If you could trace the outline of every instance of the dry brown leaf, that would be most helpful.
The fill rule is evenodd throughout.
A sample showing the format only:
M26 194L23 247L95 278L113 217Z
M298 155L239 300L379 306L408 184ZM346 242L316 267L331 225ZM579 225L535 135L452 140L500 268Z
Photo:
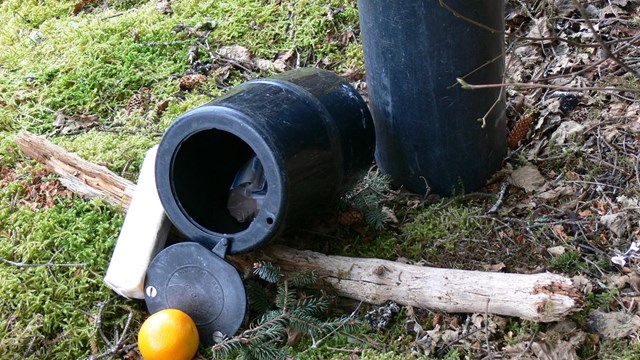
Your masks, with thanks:
M559 237L563 239L565 239L569 237L567 233L565 231L563 225L559 224L557 224L552 227L553 234L554 233Z
M560 196L560 195L556 190L552 189L544 191L543 191L537 194L536 198L540 199L546 202L547 203L552 203L556 201Z
M626 115L628 106L627 103L620 101L616 101L618 102L612 102L610 106L609 107L608 115L612 117L619 117L624 116Z
M572 278L573 286L581 291L586 295L592 292L593 290L593 285L591 281L586 277L583 275L577 275Z
M287 65L283 62L285 61L279 60L272 61L264 59L256 59L254 62L255 67L263 71L270 71L283 72L287 69Z
M571 343L567 341L559 340L554 344L534 342L531 346L531 349L536 356L540 360L577 360L579 359L576 353L575 347Z
M73 9L70 14L70 16L76 16L81 12L84 7L93 1L94 0L81 0L75 4Z
M640 275L636 272L631 272L625 275L615 274L610 274L606 276L604 280L609 284L614 286L618 289L623 289L628 285L637 292L640 287Z
M629 0L610 0L610 3L616 5L620 6L621 7L626 7L629 2Z
M558 15L561 16L567 16L576 9L574 3L570 0L554 0L553 3Z
M621 7L612 4L612 5L605 6L602 10L599 11L601 17L613 17L618 18L622 16L628 16L630 12L628 12Z
M34 211L40 208L50 208L54 206L54 197L59 197L73 198L73 193L67 189L56 179L43 179L48 174L45 169L35 173L33 179L25 185L23 195L20 200L20 204L27 206Z
M578 215L582 218L588 218L594 215L592 211L587 209L588 210L582 210L578 211Z
M235 44L237 45L226 46L222 46L217 49L217 54L227 59L235 61L242 63L247 63L251 62L251 54L248 49L242 46Z
M547 44L552 43L551 35L549 23L549 19L545 16L537 19L534 19L527 35L527 37L533 38L540 39L544 38L546 40L540 40L536 42L538 43Z
M255 67L263 71L270 71L283 72L292 66L288 63L292 57L293 53L292 49L287 51L279 52L276 56L273 61L265 59L257 59L253 62Z
M530 354L528 350L530 349L529 341L525 342L521 342L516 344L510 344L504 347L503 352L506 356L507 355L505 359L531 360L540 360Z
M218 82L222 82L228 78L230 74L230 72L233 68L233 65L228 63L223 64L225 65L219 67L214 70L214 75L216 79Z
M169 98L158 103L156 107L156 114L157 116L161 116L166 110L167 109L171 99Z
M566 252L566 248L563 246L553 246L555 247L550 247L545 250L550 254L548 255L550 255L554 257L562 255ZM555 233L555 228L554 231Z
M613 232L616 236L620 238L624 236L628 230L629 226L629 220L627 214L624 212L620 212L618 213L603 215L600 218L600 223L606 227Z
M509 180L510 183L515 186L524 189L528 193L541 190L545 186L546 182L544 178L540 173L538 169L534 166L524 166L518 169L517 169L510 175Z
M630 129L631 131L636 132L638 128L637 125L640 124L640 117L637 116L640 115L640 104L635 102L634 102L627 107L627 112L626 110L625 116L631 118L635 118L635 121L632 123L636 125L636 127L635 127L636 131L633 130L635 129ZM629 127L633 128L634 126L632 125Z
M269 71L273 70L273 62L269 60L263 59L256 59L254 62L255 66L260 70L265 71Z
M487 264L483 265L484 269L491 272L499 272L506 268L506 265L502 262L495 264Z
M60 112L56 112L56 118L53 123L54 127L56 128L55 133L59 133L66 134L73 133L80 130L94 127L99 125L99 123L97 115L75 114L70 115L66 115Z
M553 133L550 138L552 143L556 145L560 145L564 144L573 137L580 136L586 131L586 127L574 121L566 121L561 123L559 127Z
M292 50L286 50L288 51L283 51L278 53L275 58L275 60L281 60L281 61L285 62L289 61L292 57L294 53L294 51Z

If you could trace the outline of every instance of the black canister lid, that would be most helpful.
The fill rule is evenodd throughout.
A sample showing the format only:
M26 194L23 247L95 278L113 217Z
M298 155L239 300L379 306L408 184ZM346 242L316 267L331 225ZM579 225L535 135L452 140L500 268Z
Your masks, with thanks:
M196 243L190 242L179 243L165 248L153 259L148 268L145 283L145 302L150 313L170 308L182 310L194 320L198 329L201 343L211 346L226 336L233 336L239 329L244 319L247 305L246 293L240 276L236 269L221 257L224 256L227 240L223 240L213 252Z

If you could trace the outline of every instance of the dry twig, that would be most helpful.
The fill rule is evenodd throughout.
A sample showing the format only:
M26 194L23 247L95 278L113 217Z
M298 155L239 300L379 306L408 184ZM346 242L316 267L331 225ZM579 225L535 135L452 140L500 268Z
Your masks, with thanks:
M65 263L59 264L50 262L46 263L29 263L17 262L9 260L4 258L0 258L0 262L1 261L8 264L13 266L26 268L33 267L46 267L50 268L55 267L83 267L87 265L84 263Z
M604 42L601 37L595 29L583 5L577 0L571 0L578 10L585 21L585 23L602 49L604 53L604 59L611 59L627 71L637 76L638 76L638 72L631 68L614 54Z

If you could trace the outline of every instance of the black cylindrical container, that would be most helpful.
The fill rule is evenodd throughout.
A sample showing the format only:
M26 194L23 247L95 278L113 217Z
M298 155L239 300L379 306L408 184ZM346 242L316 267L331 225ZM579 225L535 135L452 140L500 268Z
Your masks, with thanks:
M381 169L392 176L396 184L416 193L425 193L429 187L434 192L445 195L478 189L499 168L506 151L506 135L504 115L505 103L500 89L464 90L456 83L456 78L464 78L468 83L501 83L504 67L503 51L504 43L504 3L500 0L446 0L442 6L439 1L411 0L358 0L363 40L367 82L371 108L376 128L376 161Z
M159 146L156 163L156 181L160 198L168 216L178 230L191 240L196 241L211 249L222 239L227 239L229 244L228 253L233 254L249 251L266 243L281 231L284 227L334 201L341 191L359 171L368 168L372 162L375 136L372 119L366 104L354 88L336 74L318 69L298 69L267 79L254 80L238 86L222 97L182 115L166 132ZM246 222L240 222L230 215L227 202L231 185L241 169L255 157L263 167L266 184L266 194L255 217Z

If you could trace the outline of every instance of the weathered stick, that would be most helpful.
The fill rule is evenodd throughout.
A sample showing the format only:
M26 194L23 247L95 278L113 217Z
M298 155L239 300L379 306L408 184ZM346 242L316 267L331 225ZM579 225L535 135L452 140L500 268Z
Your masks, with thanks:
M249 255L229 256L228 260L249 272L257 258L271 261L286 271L298 271L308 269L316 271L326 287L332 289L340 295L369 303L378 304L390 299L400 304L448 312L477 313L489 313L545 322L556 321L581 308L583 296L573 285L571 280L562 276L548 273L536 274L513 274L445 269L417 266L384 260L329 256L314 252L297 250L275 245ZM113 199L122 199L122 205L127 206L126 200L133 189L133 184L125 186L113 186L128 183L104 168L88 163L41 138L22 132L16 140L28 155L45 163L50 170L64 178L74 177L98 193L108 194Z
M121 177L102 166L87 161L74 154L69 152L47 140L43 137L39 137L29 132L23 131L16 136L15 141L26 155L40 162L50 171L60 176L60 180L63 185L82 196L91 198L100 197L114 205L128 207L135 188L134 183Z
M330 256L315 252L297 250L277 245L273 245L244 259L240 256L230 257L233 262L246 268L253 257L270 261L286 271L299 271L303 269L312 269L317 273L327 287L334 290L340 295L369 303L380 304L387 300L392 300L400 304L454 313L487 313L519 317L525 319L545 322L556 321L580 308L582 296L574 287L571 280L565 277L551 273L531 274L515 274L447 269L410 265L387 260Z

